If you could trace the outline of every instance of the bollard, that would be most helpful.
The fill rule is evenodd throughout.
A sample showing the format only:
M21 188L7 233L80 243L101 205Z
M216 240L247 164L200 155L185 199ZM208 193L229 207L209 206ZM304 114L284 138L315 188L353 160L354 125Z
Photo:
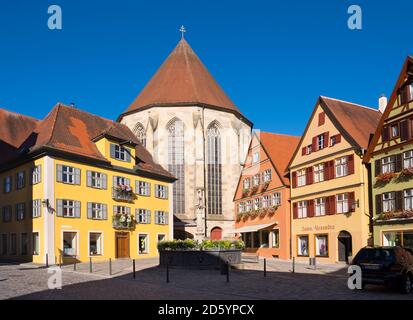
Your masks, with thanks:
M315 271L316 269L316 259L314 256L314 260L313 262L314 264L313 265Z
M110 257L109 259L109 274L111 277L112 273L112 262Z
M77 270L76 263L76 261L75 260L73 267L75 272Z
M90 266L90 270L89 270L91 274L93 272L92 265L92 257L90 257L90 264L89 262Z
M46 268L49 268L48 257L48 253L46 253Z
M136 277L136 272L135 259L133 259L133 279L137 278Z
M293 257L292 260L292 273L295 273L295 257Z
M59 261L59 267L62 268L63 259L61 254L60 256Z
M167 262L166 267L166 282L169 283L169 265Z
M264 277L266 277L266 270L267 272L266 267L266 258L264 258Z
M230 263L226 262L226 282L229 283L229 264Z

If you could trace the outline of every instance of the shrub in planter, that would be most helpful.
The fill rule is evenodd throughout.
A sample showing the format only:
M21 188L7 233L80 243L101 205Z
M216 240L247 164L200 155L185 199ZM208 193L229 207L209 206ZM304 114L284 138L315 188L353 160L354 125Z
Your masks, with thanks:
M379 174L376 178L376 182L381 183L389 183L393 178L397 176L397 174L392 172L386 172L388 173L383 173Z
M170 250L198 250L200 247L198 241L196 241L191 239L187 239L185 240L180 240L164 241L160 241L157 246L157 247L159 251Z
M413 167L408 167L410 168L404 168L400 173L400 177L405 178L409 178L413 177Z
M243 241L239 240L205 240L201 243L200 247L202 250L215 249L227 250L236 249L244 249L245 245Z
M157 247L159 251L180 251L178 250L186 251L216 249L228 250L235 249L243 249L245 246L244 242L240 240L205 240L200 243L197 241L190 239L184 240L162 241L158 243Z
M244 197L248 195L250 193L250 189L243 189L242 192L242 196Z

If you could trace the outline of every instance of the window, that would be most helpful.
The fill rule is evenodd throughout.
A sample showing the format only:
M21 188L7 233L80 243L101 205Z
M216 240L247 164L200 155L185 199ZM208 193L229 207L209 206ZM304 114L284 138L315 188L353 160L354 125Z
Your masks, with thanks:
M4 178L4 193L10 193L12 189L12 177L10 176L8 176Z
M246 203L242 202L238 204L238 213L244 213L245 211L245 204Z
M114 215L128 215L130 213L130 209L129 207L121 206L116 206L112 207L114 208Z
M2 234L1 253L3 255L7 255L8 253L8 235L6 234Z
M408 248L413 249L413 230L405 230L401 231L397 231L385 232L383 234L383 245L386 246L400 246Z
M39 255L40 253L40 247L39 234L38 232L34 232L33 234L32 232L32 249L33 255Z
M28 237L27 233L21 233L21 255L28 255Z
M404 190L404 210L408 211L409 210L413 210L413 189L407 189L409 190Z
M168 212L162 211L155 211L155 224L166 225L168 224Z
M60 182L69 184L73 184L80 185L80 169L72 167L61 165L57 165L57 181Z
M89 233L89 250L90 256L101 255L102 255L102 233L101 233L91 232L93 233Z
M3 222L11 222L12 211L12 207L10 206L5 206L4 208L3 206L2 214Z
M271 198L271 205L274 206L279 206L281 203L281 195L278 191L277 193L274 193Z
M274 248L279 248L279 230L277 229L272 231L271 232L271 247Z
M325 211L325 207L326 199L325 198L317 198L319 199L315 199L315 215L318 216L323 216L327 213Z
M395 210L395 193L393 192L389 192L387 193L383 193L382 196L382 208L383 212L391 212Z
M392 125L391 128L391 134L392 138L395 138L399 136L399 128L398 124L394 124L396 125Z
M76 256L77 254L77 238L78 236L76 232L63 232L63 254L66 256Z
M164 199L168 199L168 187L163 185L155 185L155 197L157 198Z
M395 170L395 158L394 156L390 156L381 159L381 173L387 173L394 172Z
M306 184L306 170L304 169L297 171L297 185L300 186L305 186Z
M151 184L147 182L143 181L136 181L136 193L142 196L150 196L151 192L150 191Z
M222 214L222 173L221 144L221 137L218 125L214 123L214 124L208 127L207 134L207 175L208 187L207 191L208 197L208 214Z
M342 194L338 194L336 197L336 212L339 213L345 213L349 212L349 209L348 194L346 193Z
M185 166L184 151L184 123L180 120L176 120L172 123L171 123L167 129L168 131L168 169L178 180L174 182L173 187L173 213L178 214L185 213L185 171L184 164Z
M298 256L308 256L309 254L309 246L308 235L304 235L306 236L298 236L297 239L297 244L298 248L297 253Z
M41 182L41 165L38 165L31 169L31 184L33 185L37 184Z
M308 145L306 148L306 153L307 155L311 154L312 150L312 145Z
M261 175L257 174L253 176L253 186L258 186L260 183L260 176Z
M342 177L347 175L348 173L348 164L347 157L341 157L343 158L336 159L335 162L335 176L338 177Z
M151 222L151 214L150 210L142 209L137 209L136 215L137 217L137 222L141 224L150 224Z
M64 199L64 200L59 199L58 201L57 199L57 216L59 217L74 218L80 218L80 211L81 205L79 201L69 200Z
M315 183L324 181L324 165L322 162L321 164L315 165L314 168L314 181Z
M307 216L307 201L299 201L298 204L298 218L306 218Z
M98 203L92 203L88 202L87 207L88 205L88 210L87 215L88 219L99 220L106 220L107 218L107 206L106 204Z
M107 189L107 175L99 172L91 171L87 171L87 186L90 187L100 189Z
M326 143L324 134L320 134L322 135L317 136L317 150L321 150L321 149L325 148L325 143Z
M141 123L137 123L133 131L137 138L140 143L145 147L146 147L146 133L145 129Z
M25 203L18 203L20 204L16 204L16 219L17 221L21 221L24 220L25 216Z
M148 252L148 235L146 234L140 234L138 237L138 242L139 254L147 254Z
M261 199L257 198L255 199L254 200L254 210L259 210L260 208L260 200Z
M331 137L330 140L330 145L331 147L334 146L339 143L341 139L340 138L341 136L339 135L335 135Z
M252 235L253 246L251 247L255 248L259 248L260 246L260 233L258 232L253 232Z
M254 154L253 152L253 164L255 164L259 162L259 157L260 159L259 154L259 152L255 152Z
M316 251L316 256L319 257L328 257L328 235L316 235L315 239Z
M13 255L17 255L17 235L14 233L12 233L11 236L11 241L10 254Z
M243 180L243 189L250 189L250 178L247 178Z
M32 201L32 218L37 218L41 216L41 200L39 199L37 199Z
M130 162L130 154L128 149L122 146L116 144L112 144L110 145L111 151L111 158L121 161L128 162Z
M16 189L21 189L25 187L25 171L20 171L22 172L18 172L16 176Z
M166 235L164 234L158 234L157 237L157 241L158 243L166 240Z
M267 230L262 230L261 233L261 242L260 247L263 248L269 248L269 236L270 232Z
M270 203L270 196L268 195L264 195L266 196L263 196L261 201L262 205L262 208L266 208L269 207Z
M253 201L249 200L248 199L246 207L246 211L249 212L252 210L252 202Z
M264 171L263 174L263 181L264 183L272 181L271 180L271 169L268 169Z
M409 150L411 151L404 152L403 155L403 168L407 169L408 168L413 168L413 150Z

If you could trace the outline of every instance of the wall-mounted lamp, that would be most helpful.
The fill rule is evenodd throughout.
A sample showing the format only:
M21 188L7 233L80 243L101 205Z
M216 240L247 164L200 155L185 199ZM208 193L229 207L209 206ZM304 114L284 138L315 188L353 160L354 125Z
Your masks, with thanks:
M49 199L44 199L43 201L42 199L42 203L44 207L48 208L50 205Z

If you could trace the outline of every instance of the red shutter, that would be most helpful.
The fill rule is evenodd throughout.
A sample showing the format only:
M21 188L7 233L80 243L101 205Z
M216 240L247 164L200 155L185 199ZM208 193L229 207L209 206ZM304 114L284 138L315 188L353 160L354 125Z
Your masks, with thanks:
M390 135L390 128L389 126L385 126L384 128L383 126L382 135L382 141L385 142L389 141Z
M317 137L313 137L312 140L312 150L313 152L317 151Z
M395 192L396 206L396 211L402 211L404 206L403 203L403 191L397 191Z
M380 173L381 175L381 160L379 159L377 160L375 160L375 177L377 177Z
M329 172L329 162L325 162L324 165L324 180L326 181L330 179Z
M348 175L354 174L354 155L349 155L347 159L348 163Z
M404 120L400 122L400 137L401 141L405 141L408 140L409 136L408 125L408 120Z
M399 154L395 155L395 172L399 172L402 171L403 167L403 156L402 154Z
M302 155L306 155L306 149L308 148L304 147L302 149Z
M327 198L329 203L329 207L328 214L330 215L334 215L336 212L336 205L335 196L331 196Z
M298 208L297 203L293 203L293 219L298 219Z
M337 134L335 137L337 138L335 138L336 140L336 144L340 143L341 141L341 134Z
M314 200L311 200L307 201L307 205L308 207L307 206L308 217L314 217L315 208L314 205Z
M325 114L326 113L323 112L319 113L318 124L318 126L324 125L325 121Z
M324 147L328 147L329 145L329 132L325 132L327 133L324 133Z
M310 167L306 169L306 185L314 184L313 183L313 167Z
M293 172L292 173L292 187L295 188L297 187L297 172L295 171Z
M335 167L334 160L330 160L332 161L329 161L329 178L330 180L335 178Z
M348 192L349 209L350 212L354 212L355 210L356 205L355 202L355 194L354 192L350 192L349 194Z

